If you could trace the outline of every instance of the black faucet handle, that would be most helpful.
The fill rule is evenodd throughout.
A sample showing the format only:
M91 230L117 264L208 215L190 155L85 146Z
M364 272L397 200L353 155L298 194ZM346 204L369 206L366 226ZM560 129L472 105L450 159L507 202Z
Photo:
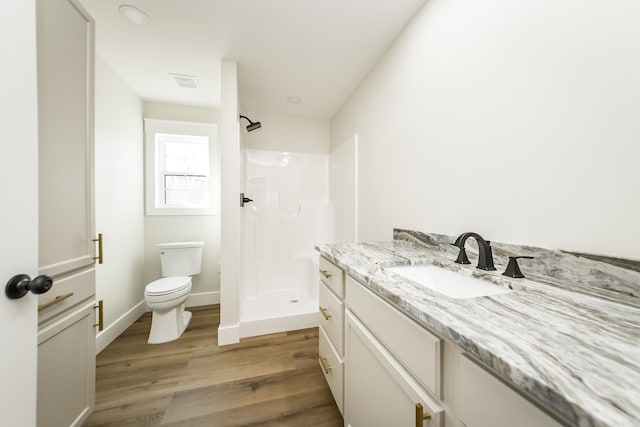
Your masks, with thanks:
M458 249L460 249L457 259L456 258L455 263L462 264L470 264L470 262L467 255L466 251L467 250L463 247ZM454 246L459 247L455 245L454 243Z
M516 278L523 278L525 277L521 271L518 264L517 259L534 259L534 256L509 256L509 261L507 267L505 271L502 275L509 277Z

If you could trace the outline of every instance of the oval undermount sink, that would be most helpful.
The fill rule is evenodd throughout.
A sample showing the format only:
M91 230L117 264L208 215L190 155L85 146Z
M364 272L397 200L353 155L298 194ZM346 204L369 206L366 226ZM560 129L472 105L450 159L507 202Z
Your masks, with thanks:
M431 265L424 266L406 266L385 268L385 271L391 272L434 291L455 299L463 299L486 296L505 294L513 291L485 281Z

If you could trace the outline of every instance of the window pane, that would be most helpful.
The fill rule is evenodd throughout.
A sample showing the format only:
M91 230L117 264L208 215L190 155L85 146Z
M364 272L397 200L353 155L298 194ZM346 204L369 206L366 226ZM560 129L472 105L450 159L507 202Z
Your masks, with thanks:
M165 143L165 171L197 174L207 174L209 169L208 154L208 147L206 143L198 142L177 142L174 141Z
M168 190L187 190L187 180L185 176L167 175L165 179L165 188Z
M208 194L208 177L204 176L184 175L165 175L165 205L169 206L184 205L196 207L209 207Z
M162 206L182 208L186 207L209 208L209 138L205 136L199 136L168 134L156 134L157 148L160 156L158 175L161 190L164 195Z
M165 203L166 206L177 206L184 205L187 199L185 191L175 190L171 190L167 189L165 194L166 198Z

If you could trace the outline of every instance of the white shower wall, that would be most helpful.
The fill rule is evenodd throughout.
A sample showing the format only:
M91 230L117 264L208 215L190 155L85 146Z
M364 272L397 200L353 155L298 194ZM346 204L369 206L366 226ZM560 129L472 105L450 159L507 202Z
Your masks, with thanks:
M317 273L318 256L314 249L314 244L333 241L332 205L329 200L329 155L252 149L244 149L243 153L244 191L246 196L254 200L243 208L243 261L240 290L241 312L240 336L249 336L286 330L305 328L317 325L318 288Z

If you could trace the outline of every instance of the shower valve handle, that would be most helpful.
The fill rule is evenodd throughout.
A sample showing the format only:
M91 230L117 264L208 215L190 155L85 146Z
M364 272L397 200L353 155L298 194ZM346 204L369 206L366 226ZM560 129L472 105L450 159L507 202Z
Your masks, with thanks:
M240 206L243 208L245 203L253 202L253 200L247 197L245 197L244 193L240 193Z

